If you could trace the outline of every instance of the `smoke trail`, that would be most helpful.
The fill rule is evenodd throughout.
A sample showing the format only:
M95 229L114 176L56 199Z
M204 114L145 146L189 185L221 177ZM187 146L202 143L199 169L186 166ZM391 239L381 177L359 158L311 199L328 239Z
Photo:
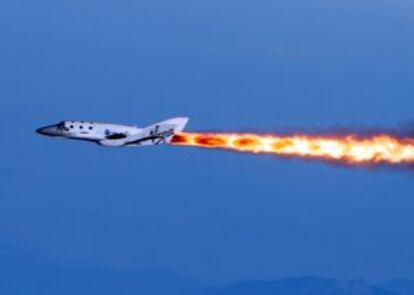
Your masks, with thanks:
M366 136L350 134L340 136L292 134L293 135L267 135L248 133L178 133L172 140L171 144L182 146L192 146L204 148L222 149L259 154L273 154L288 157L294 157L325 160L349 164L414 164L414 137L400 137L392 134L382 133Z

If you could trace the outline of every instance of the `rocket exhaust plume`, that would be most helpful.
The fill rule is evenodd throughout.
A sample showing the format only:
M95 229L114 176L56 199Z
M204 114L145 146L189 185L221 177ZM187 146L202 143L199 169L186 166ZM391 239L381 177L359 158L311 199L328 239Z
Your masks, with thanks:
M360 164L364 165L379 164L406 164L410 165L414 164L414 137L401 137L385 133L380 133L375 135L365 136L353 134L333 136L295 134L287 135L268 135L248 133L185 133L176 134L170 144L182 146L191 146L205 148L220 149L259 154L272 154L280 156L323 160L336 162L346 164Z

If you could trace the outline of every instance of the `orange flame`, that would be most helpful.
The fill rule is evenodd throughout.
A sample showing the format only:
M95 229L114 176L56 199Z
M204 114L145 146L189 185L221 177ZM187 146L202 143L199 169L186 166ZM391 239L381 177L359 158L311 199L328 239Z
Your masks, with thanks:
M400 138L392 135L382 134L364 137L353 135L346 135L341 137L331 136L287 135L271 135L249 134L225 133L179 133L173 137L171 144L183 146L193 146L207 148L217 148L250 153L262 153L273 154L282 156L311 158L325 160L329 160L352 164L414 164L414 138Z

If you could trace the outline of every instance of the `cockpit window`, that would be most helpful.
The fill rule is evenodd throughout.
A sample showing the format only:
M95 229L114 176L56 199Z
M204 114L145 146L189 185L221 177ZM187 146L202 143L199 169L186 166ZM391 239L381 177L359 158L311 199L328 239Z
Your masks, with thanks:
M63 131L67 131L69 130L66 126L65 122L63 121L61 122L60 123L56 125L57 129Z

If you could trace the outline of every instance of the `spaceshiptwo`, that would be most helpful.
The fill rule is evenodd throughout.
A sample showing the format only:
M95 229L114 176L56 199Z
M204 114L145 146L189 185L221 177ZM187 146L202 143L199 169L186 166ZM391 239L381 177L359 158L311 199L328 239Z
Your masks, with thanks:
M81 121L63 121L57 124L52 125L37 129L37 133L47 136L81 140L96 143L103 146L114 147L135 146L156 145L170 142L175 134L183 131L189 119L185 117L179 117L166 120L155 124L145 128L140 128L135 126L101 123Z

